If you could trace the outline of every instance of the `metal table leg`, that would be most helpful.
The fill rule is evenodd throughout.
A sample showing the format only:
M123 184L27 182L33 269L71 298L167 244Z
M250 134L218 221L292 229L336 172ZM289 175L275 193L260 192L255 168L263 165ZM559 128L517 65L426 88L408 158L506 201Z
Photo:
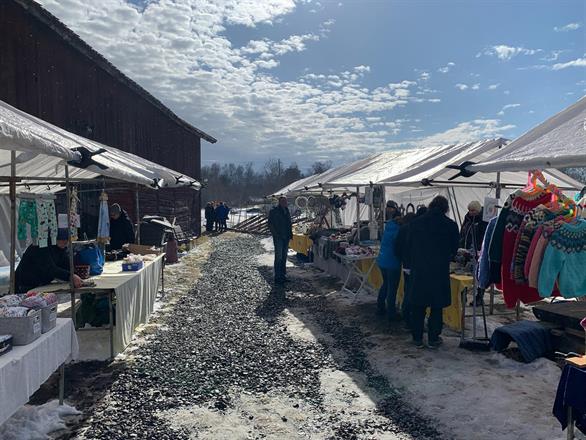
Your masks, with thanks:
M60 365L59 370L59 405L63 405L64 399L65 374L65 365L64 363Z
M110 351L110 359L114 359L114 327L113 304L113 292L109 290L108 297L109 317Z
M567 424L568 422L567 429L567 440L574 440L575 438L574 426L575 424L573 417L573 414L572 407L568 407L567 412Z
M77 328L76 323L75 303L75 296L76 294L74 290L71 290L70 294L71 302L71 318L73 322L74 328L75 329Z
M490 296L489 311L489 315L493 315L494 313L494 305L495 289L494 284L492 284L490 290Z

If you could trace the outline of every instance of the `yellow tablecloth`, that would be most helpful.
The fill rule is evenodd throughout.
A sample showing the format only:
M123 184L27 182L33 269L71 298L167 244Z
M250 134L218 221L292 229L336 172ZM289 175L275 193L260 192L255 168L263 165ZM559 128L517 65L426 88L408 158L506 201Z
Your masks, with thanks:
M452 329L457 331L461 331L461 293L464 288L473 288L473 277L469 275L462 275L450 274L451 288L451 305L443 310L443 322ZM382 285L382 275L376 263L370 274L368 281L375 289L379 289ZM397 303L401 305L404 295L404 280L402 275L397 293ZM366 272L372 262L372 259L360 261L359 266L361 271Z
M307 256L309 250L313 246L313 242L307 235L297 234L293 234L293 238L289 241L289 247L298 253L302 254Z
M469 275L462 275L450 274L451 286L451 305L448 307L443 309L443 322L449 327L458 331L462 330L461 321L462 306L461 299L461 293L466 287L471 288L473 287L473 277Z

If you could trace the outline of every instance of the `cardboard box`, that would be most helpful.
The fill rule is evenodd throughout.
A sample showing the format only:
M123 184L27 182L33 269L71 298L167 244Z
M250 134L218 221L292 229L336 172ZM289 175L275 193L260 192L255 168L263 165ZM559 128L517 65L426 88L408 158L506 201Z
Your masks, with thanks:
M161 248L158 248L153 246L133 244L127 244L129 245L125 245L125 247L130 253L138 255L145 255L154 254L158 255L162 253L162 252Z

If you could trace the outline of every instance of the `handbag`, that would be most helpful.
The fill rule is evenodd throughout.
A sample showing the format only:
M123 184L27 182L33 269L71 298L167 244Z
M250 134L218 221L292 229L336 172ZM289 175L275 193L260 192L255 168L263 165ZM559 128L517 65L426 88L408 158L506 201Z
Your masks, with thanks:
M76 264L83 265L90 265L90 275L94 276L102 274L105 261L105 257L101 249L97 245L92 243L84 246L76 255Z

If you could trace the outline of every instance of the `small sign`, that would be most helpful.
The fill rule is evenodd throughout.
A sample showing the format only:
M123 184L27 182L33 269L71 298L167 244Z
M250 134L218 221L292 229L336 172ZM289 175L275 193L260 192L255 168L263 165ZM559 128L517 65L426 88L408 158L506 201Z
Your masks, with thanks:
M483 220L487 222L489 221L496 216L497 216L498 212L497 211L498 199L490 197L485 197L484 201L483 216Z

